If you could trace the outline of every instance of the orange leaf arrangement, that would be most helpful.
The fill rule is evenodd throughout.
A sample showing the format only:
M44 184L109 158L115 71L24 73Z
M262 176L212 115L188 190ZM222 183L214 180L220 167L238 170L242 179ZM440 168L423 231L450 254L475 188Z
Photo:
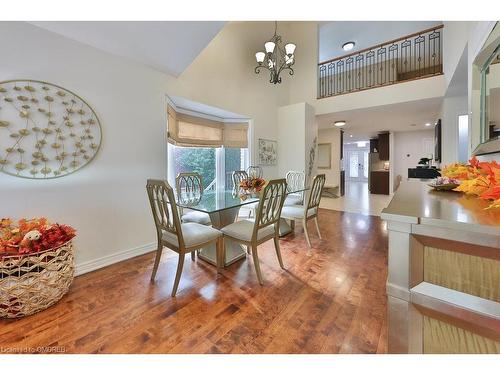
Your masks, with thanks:
M266 181L262 178L249 178L240 182L240 189L243 193L242 195L256 193L260 192L264 187L266 185Z
M453 190L462 192L468 195L478 196L480 199L492 201L490 205L486 209L500 208L500 165L496 161L490 162L479 162L474 156L468 164L456 163L444 167L441 172L442 176L453 178L460 180L460 185Z
M51 225L46 218L20 219L15 225L10 218L0 219L0 258L5 256L29 254L35 253L56 248L74 238L76 231L70 226L56 223Z

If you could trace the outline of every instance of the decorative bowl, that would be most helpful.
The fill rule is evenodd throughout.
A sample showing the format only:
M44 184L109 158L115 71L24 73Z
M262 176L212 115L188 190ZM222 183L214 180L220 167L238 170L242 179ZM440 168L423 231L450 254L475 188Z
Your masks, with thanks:
M431 183L427 185L429 186L436 190L448 191L453 189L459 186L459 184L455 184L451 183L447 184L439 184Z

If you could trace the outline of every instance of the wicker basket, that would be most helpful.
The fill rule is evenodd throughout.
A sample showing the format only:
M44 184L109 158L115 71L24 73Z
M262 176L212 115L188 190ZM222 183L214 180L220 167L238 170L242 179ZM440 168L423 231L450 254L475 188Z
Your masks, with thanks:
M33 254L11 256L0 258L0 318L16 318L30 315L45 309L57 302L67 293L74 277L74 266L73 245L71 241L57 248Z

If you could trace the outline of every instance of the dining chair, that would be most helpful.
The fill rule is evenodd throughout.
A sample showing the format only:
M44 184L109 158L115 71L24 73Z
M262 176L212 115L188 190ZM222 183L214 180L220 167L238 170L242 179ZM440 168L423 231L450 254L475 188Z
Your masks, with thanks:
M222 263L222 255L223 251L222 234L220 231L212 227L193 222L187 223L181 223L179 217L175 200L173 190L167 182L160 180L148 179L146 187L156 228L158 242L151 280L153 282L156 275L162 253L164 246L180 254L174 283L171 296L175 297L182 272L185 256L187 253L191 253L192 260L194 260L194 251L211 244L215 242L216 246L217 269L219 273Z
M297 191L304 188L305 184L305 173L301 171L288 171L286 174L287 187L288 195L285 200L284 206L294 205L298 205L303 204L304 191L298 192Z
M247 175L251 178L262 178L263 176L263 171L261 167L259 166L249 166L247 169Z
M199 173L193 172L182 172L177 175L176 180L176 191L178 199L190 200L194 202L200 200L203 193L203 188L202 177ZM188 209L180 208L181 220L183 222L193 222L205 225L211 225L210 216L206 213Z
M312 185L306 205L296 205L284 206L282 212L282 218L290 220L292 228L294 228L295 220L302 220L305 236L308 245L311 249L311 245L307 228L307 222L312 219L314 220L319 238L322 239L317 218L318 213L318 209L320 202L326 178L324 173L314 177Z
M246 171L242 170L237 170L239 171L233 171L232 173L233 191L236 193L240 192L239 191L239 187L241 182L248 179L248 175Z
M264 242L274 238L275 249L280 266L284 269L279 243L279 222L282 209L286 194L286 179L277 179L269 182L261 195L256 212L255 220L241 220L222 228L221 230L225 237L251 248L251 252L259 283L263 286L263 281L258 256L257 247ZM225 253L225 248L220 258L224 259Z
M233 183L233 193L237 194L239 193L239 189L240 183L244 180L248 179L248 175L246 171L240 170L238 171L233 171L232 177ZM258 202L250 203L244 206L244 208L248 210L248 218L255 214L255 211L258 205Z

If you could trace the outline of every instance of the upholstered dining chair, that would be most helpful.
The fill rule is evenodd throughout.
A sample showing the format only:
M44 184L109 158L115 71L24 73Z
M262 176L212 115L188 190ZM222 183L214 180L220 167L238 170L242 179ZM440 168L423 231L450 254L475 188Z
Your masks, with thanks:
M217 260L217 269L220 270L222 260L221 256L223 252L222 233L218 230L208 226L192 222L188 223L181 223L179 217L175 200L173 190L167 182L160 180L148 179L146 187L152 211L157 233L158 244L151 279L152 283L154 281L164 246L180 254L174 283L171 296L175 297L182 272L185 256L187 253L191 253L192 260L194 260L194 251L216 242Z
M263 176L263 171L261 167L259 166L249 166L247 169L247 175L251 178L262 178Z
M309 248L311 248L310 240L307 228L307 222L312 219L314 220L319 238L322 239L317 218L318 213L318 209L320 202L326 178L324 174L321 174L314 177L312 185L306 205L292 205L283 207L282 214L282 218L290 220L293 228L295 224L295 220L301 220L303 225L305 237Z
M203 192L203 184L201 175L195 172L184 172L178 174L176 178L176 189L177 197L182 199L195 201L201 199ZM193 222L205 225L211 225L210 216L206 213L188 209L180 208L181 220L183 222Z
M289 171L286 173L287 189L289 193L284 202L284 206L294 205L298 205L303 204L304 191L296 192L296 191L305 187L305 173L301 171Z
M246 171L241 170L239 171L233 171L232 175L233 185L233 193L238 194L239 190L240 183L244 180L248 179L248 175ZM255 211L258 205L258 201L254 203L250 203L244 206L245 209L248 210L248 218L255 214Z
M242 220L231 224L221 229L225 237L250 247L257 276L259 283L263 286L263 280L258 257L257 246L268 240L274 239L275 249L280 266L284 269L279 243L279 222L282 209L286 194L286 179L271 180L263 191L261 195L256 213L255 220ZM224 250L221 259L224 259Z

